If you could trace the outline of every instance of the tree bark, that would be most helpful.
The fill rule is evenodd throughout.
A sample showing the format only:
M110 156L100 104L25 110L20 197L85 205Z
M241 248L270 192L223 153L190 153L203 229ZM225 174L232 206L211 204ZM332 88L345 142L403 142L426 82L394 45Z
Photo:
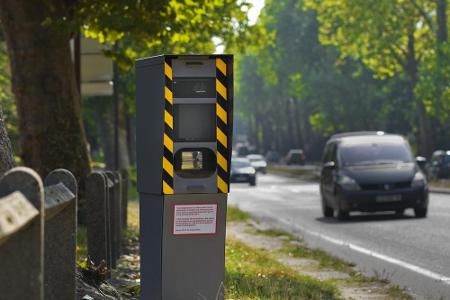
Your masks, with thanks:
M115 91L117 98L114 100L118 102L115 103L117 111L115 116L118 118L117 123L117 127L115 133L117 140L118 157L117 158L117 167L119 170L128 169L130 165L130 160L128 148L127 125L127 117L128 113L124 98L123 92L126 88L123 81L121 77L121 72L119 72L116 62L114 65L115 69L114 74L114 81L117 88Z
M441 44L447 41L448 37L447 18L447 4L448 6L447 0L437 0L437 26L438 24L437 31L437 40L438 44Z
M136 150L135 123L135 119L129 115L127 115L126 117L127 143L128 147L129 159L131 165L135 165L136 163Z
M84 179L90 171L90 166L85 135L80 115L80 96L76 86L74 69L69 42L71 37L69 32L54 25L43 25L44 21L50 14L48 7L62 7L58 1L1 0L0 5L0 17L7 44L12 76L12 90L16 98L20 132L21 156L24 164L34 169L43 177L52 170L58 168L65 168L74 173L78 180ZM81 180L81 192L83 185Z
M118 124L119 125L118 130L118 143L119 153L118 166L120 170L124 169L128 169L130 165L130 158L128 148L127 125L127 113L123 99L119 98L118 108L119 112L118 117L119 117Z
M7 133L1 108L0 109L0 176L4 174L5 172L14 167L15 167L15 163L14 159L13 154L11 143Z
M114 169L114 136L113 113L113 105L111 97L98 97L95 101L94 105L95 115L97 119L97 132L103 152L106 166L106 169Z

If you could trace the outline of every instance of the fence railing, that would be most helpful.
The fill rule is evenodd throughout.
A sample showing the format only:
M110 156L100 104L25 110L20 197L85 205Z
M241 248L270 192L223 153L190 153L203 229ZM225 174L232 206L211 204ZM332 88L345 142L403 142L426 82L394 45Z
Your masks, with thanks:
M29 168L19 167L6 172L0 180L0 300L16 300L29 299L44 300L76 299L76 277L77 209L77 183L75 178L68 170L60 169L52 171L43 182L38 174ZM89 257L97 264L104 260L109 269L114 268L121 252L121 243L126 220L128 197L126 172L97 171L90 174L86 182L86 201L88 208L87 233Z

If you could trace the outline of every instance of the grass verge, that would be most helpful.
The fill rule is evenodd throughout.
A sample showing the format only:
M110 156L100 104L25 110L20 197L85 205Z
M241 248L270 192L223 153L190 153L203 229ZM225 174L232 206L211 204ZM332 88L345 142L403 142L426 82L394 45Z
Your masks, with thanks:
M225 281L226 291L226 299L340 299L339 293L335 286L329 283L319 281L311 277L299 275L298 273L270 257L265 251L252 248L241 242L231 239L227 239L226 250L226 277Z
M299 275L297 272L273 259L266 251L253 248L239 241L229 238L226 240L225 287L225 299L234 300L267 299L340 299L340 293L333 284L322 282L311 277ZM138 226L139 222L139 207L137 201L129 201L128 215L129 229L126 233L129 237L138 236L139 232ZM78 235L77 253L78 257L77 261L79 265L84 266L87 253L87 247L86 232L85 228L79 228ZM230 207L227 212L229 221L244 222L251 220L251 215L234 207Z
M301 178L301 179L309 181L318 181L320 178L320 174L316 171L308 169L296 168L291 168L287 166L279 165L270 165L266 168L268 173L285 175L295 177Z
M302 259L306 259L317 262L305 267L310 272L319 274L322 272L340 272L349 276L347 277L339 278L333 278L322 280L319 283L325 283L337 289L343 288L346 289L356 289L360 288L364 291L373 289L382 296L382 299L395 299L412 300L413 298L402 288L395 284L391 284L385 274L376 274L372 277L366 276L355 270L354 265L330 254L320 249L309 248L304 241L285 231L278 229L259 229L259 225L249 214L244 212L246 215L245 223L248 225L246 230L247 234L265 236L271 238L277 239L282 243L275 250L271 250L269 257L273 260L278 261L285 256L289 257ZM235 215L240 213L238 207L229 207ZM270 299L284 299L275 297Z

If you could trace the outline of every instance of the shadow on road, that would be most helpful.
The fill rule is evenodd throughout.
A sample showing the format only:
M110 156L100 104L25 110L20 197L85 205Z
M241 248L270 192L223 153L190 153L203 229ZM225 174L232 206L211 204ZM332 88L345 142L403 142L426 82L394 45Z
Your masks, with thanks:
M362 214L350 215L349 220L341 221L335 218L319 217L314 220L328 224L343 224L363 222L368 222L391 221L401 221L415 219L415 217L410 215L405 215L399 216L393 213L375 213L371 214Z

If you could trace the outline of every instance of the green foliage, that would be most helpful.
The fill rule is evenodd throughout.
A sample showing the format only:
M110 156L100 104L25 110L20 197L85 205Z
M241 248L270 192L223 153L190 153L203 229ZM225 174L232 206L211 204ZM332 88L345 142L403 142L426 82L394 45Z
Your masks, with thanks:
M18 124L17 113L15 104L14 99L12 95L11 88L11 84L9 72L8 58L6 50L6 46L3 39L3 37L0 33L0 98L1 108L3 112L3 116L5 121L6 128L14 150L14 153L18 153L17 149L18 147Z
M383 80L373 78L375 74L358 60L351 57L343 57L334 46L323 46L320 40L320 25L314 11L305 7L303 1L293 0L267 1L259 22L266 33L267 44L252 48L249 54L239 59L237 76L240 83L236 98L240 101L235 104L238 114L252 135L260 138L252 142L263 152L276 147L281 153L291 148L307 148L314 158L318 159L321 151L321 136L328 136L336 132L354 130L389 130L406 133L410 130L407 120L409 115L403 112L404 103L402 94L396 95L396 101L391 101L396 90L392 87L403 84L399 77ZM370 111L370 118L366 116Z
M448 114L450 71L448 67L450 56L448 49L448 37L441 32L447 32L450 22L448 18L450 9L444 5L436 5L440 2L445 3L447 1L420 0L305 0L307 7L314 9L317 13L320 24L320 40L322 44L335 46L340 52L340 57L345 58L350 56L360 60L373 71L376 78L383 78L402 76L407 80L408 97L410 101L416 103L418 137L420 141L419 147L426 153L433 142L432 138L433 134L429 119L433 116L445 126L443 120L447 118ZM439 15L447 15L447 21L440 19Z
M433 132L423 132L419 134L430 136L439 132L447 137L448 127L444 121L448 116L450 101L449 85L450 79L448 42L437 42L436 0L282 0L267 2L259 21L266 43L253 47L248 54L239 59L237 77L240 82L236 97L241 103L236 104L243 130L249 132L251 143L255 144L261 153L273 148L283 152L290 148L306 148L308 157L317 159L323 138L337 132L357 130L382 130L406 135L412 142L416 142L415 136L427 118L431 118ZM421 107L416 103L424 103L427 112L419 118ZM438 145L450 145L443 137L438 141Z

